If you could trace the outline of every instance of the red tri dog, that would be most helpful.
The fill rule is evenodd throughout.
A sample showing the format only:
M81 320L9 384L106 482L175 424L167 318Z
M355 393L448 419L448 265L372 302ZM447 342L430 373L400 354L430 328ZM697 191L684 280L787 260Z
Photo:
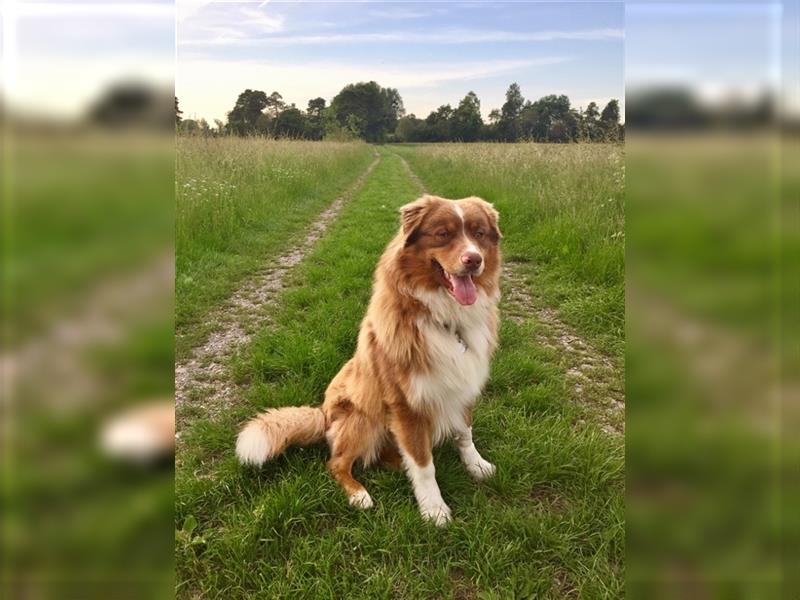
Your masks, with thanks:
M373 501L363 485L351 475L354 462L360 459L366 466L379 461L392 467L405 467L423 517L443 526L452 517L436 482L431 448L448 438L454 439L464 465L473 478L480 480L493 475L495 467L479 455L472 440L472 409L489 374L490 361L497 341L500 262L498 214L492 205L475 196L455 201L427 195L401 208L401 229L385 250L376 269L372 297L360 330L356 352L329 384L322 407L289 407L269 410L253 418L239 434L235 450L242 464L261 465L293 444L305 445L326 439L332 453L327 465L354 507L371 508Z

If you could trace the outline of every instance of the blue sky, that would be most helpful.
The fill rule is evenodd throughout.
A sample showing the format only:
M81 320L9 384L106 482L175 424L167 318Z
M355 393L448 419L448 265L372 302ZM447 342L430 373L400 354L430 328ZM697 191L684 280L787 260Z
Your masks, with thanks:
M443 103L455 105L471 89L479 95L484 115L502 104L508 84L517 81L527 99L553 93L566 93L577 107L593 101L603 104L612 98L623 100L624 5L620 2L456 3L452 2L324 3L249 2L178 0L178 20L176 91L186 116L224 119L240 92L247 88L281 92L285 100L304 109L309 99L320 95L329 101L346 83L370 80L399 89L408 112L423 117Z
M175 8L172 0L135 1L117 0L81 0L74 2L63 0L1 0L0 7L2 30L2 93L12 110L31 115L66 118L78 118L84 115L87 108L109 84L122 80L133 79L165 87L172 85L175 63Z
M279 92L303 108L309 98L320 95L329 100L345 83L372 79L399 88L409 111L423 116L443 103L455 104L471 89L479 95L484 113L501 105L507 84L517 80L528 99L551 93L567 93L577 106L623 97L623 68L629 90L650 84L682 84L712 101L733 93L747 97L780 84L781 75L796 77L784 82L783 92L789 108L800 115L800 93L796 78L797 3L731 1L666 3L645 1L614 2L438 3L299 3L178 0L177 11L172 0L3 0L0 9L2 16L3 59L2 92L12 109L66 117L80 116L98 93L112 82L132 77L167 86L177 74L177 92L188 116L224 119L240 91L248 87ZM178 22L177 66L175 26Z
M671 85L689 88L704 101L715 103L735 96L744 100L752 100L768 89L776 91L781 83L782 51L781 28L784 15L781 3L764 0L759 2L732 2L676 3L628 2L626 9L626 83L630 93L644 87Z

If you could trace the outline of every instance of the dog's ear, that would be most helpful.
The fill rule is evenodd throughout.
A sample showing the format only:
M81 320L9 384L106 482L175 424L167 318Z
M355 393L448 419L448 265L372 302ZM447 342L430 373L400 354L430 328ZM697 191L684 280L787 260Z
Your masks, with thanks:
M481 206L488 218L491 230L491 238L494 242L498 242L503 237L498 225L500 217L499 213L492 204L480 198L475 198L480 201Z
M425 215L430 207L432 200L431 196L425 195L410 203L405 205L400 209L402 229L404 235L406 239L406 245L414 243L418 234L419 228Z

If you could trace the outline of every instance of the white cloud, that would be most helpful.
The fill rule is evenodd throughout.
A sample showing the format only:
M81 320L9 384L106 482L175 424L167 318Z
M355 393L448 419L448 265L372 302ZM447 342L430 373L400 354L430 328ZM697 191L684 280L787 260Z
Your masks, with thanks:
M263 8L265 2L258 5L251 3L216 3L203 0L179 0L178 5L178 39L192 39L199 40L208 45L226 45L248 43L253 40L285 31L285 17L271 10Z
M216 38L194 37L179 38L179 45L186 46L241 45L280 45L284 46L301 45L342 44L388 42L423 43L445 45L454 44L529 42L543 42L559 40L592 41L621 40L625 36L621 29L604 28L600 29L573 31L563 31L553 30L533 32L490 31L458 29L425 32L407 31L339 34L291 35L267 37Z
M283 31L285 19L282 15L271 16L260 10L247 8L242 8L240 11L241 16L247 20L248 25L252 26L256 31L266 33L273 33Z
M425 10L401 8L396 6L391 9L373 9L368 12L369 16L376 19L397 20L407 20L425 18L433 16L445 14L447 11L443 9Z

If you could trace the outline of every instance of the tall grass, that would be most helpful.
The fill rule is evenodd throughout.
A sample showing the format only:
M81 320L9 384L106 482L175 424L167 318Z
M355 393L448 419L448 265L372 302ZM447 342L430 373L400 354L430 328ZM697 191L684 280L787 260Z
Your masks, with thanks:
M345 189L369 164L373 153L366 144L355 142L308 142L251 138L223 138L179 137L177 143L176 182L176 324L179 332L185 332L190 324L196 324L208 310L227 296L243 276L262 265Z
M173 225L172 188L172 145L169 139L130 135L124 138L90 132L75 135L53 132L19 134L8 154L8 192L5 217L7 240L3 285L8 292L9 325L5 344L45 331L68 310L76 310L84 303L87 291L112 277L123 277L125 273L139 269L157 254L169 253Z
M544 304L557 307L563 318L608 351L621 355L624 335L624 148L617 144L432 144L394 147L396 151L404 156L433 193L451 197L478 195L494 203L501 213L501 228L505 234L504 247L507 259L529 275L534 286L533 292L541 297Z

